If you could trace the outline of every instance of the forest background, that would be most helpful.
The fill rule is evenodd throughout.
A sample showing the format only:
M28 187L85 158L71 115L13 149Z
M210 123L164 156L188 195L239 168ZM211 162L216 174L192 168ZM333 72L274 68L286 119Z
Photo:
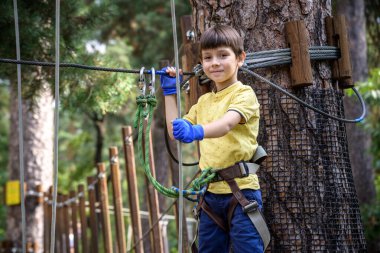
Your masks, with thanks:
M100 1L83 1L68 0L62 1L61 12L61 62L72 62L90 65L139 69L143 66L159 68L159 61L163 59L173 60L173 41L169 1L150 0ZM137 93L137 75L65 69L61 69L61 99L59 137L59 189L63 192L85 182L86 177L95 173L95 164L100 161L108 161L107 149L111 146L121 146L120 128L125 125L132 125L136 108L135 98ZM368 104L368 117L359 126L371 139L370 150L365 150L372 159L371 163L376 189L376 197L361 203L361 211L368 245L373 244L380 239L380 76L380 1L364 1L365 7L368 76L356 85ZM21 45L21 58L29 60L54 61L54 4L43 1L19 1L19 10ZM10 143L14 141L10 138L11 102L11 86L15 87L16 73L16 65L0 64L0 186L4 186L9 177L10 156L9 151ZM9 0L0 3L0 29L5 36L1 43L0 58L16 58L13 19L13 3ZM26 100L35 101L38 91L46 88L43 81L32 83L23 78L23 95ZM53 70L38 70L34 67L22 66L23 76L44 72L40 75L47 83L54 84ZM191 15L191 5L186 1L176 1L177 21L181 15ZM0 207L0 241L6 237L6 207L3 203ZM349 4L350 1L337 1L333 1L334 11L338 11L341 4ZM139 185L144 188L142 169L138 167ZM153 137L162 139L163 135ZM163 156L162 152L155 155Z

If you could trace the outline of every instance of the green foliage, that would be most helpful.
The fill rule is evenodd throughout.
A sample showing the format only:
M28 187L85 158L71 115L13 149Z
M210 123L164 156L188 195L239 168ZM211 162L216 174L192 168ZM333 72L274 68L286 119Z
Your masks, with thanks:
M370 68L379 67L380 59L380 52L379 48L380 40L380 0L373 0L369 1L365 1L365 8L366 26L367 34L368 56L368 63Z
M8 178L7 174L8 156L9 126L9 91L8 93L9 85L6 81L0 80L0 114L2 119L0 122L0 187L4 186ZM0 241L2 237L3 238L5 231L4 232L6 221L4 218L6 213L6 209L4 205L0 205ZM4 195L2 189L0 189L0 193L1 195L0 200L2 200Z
M17 1L18 6L19 26L21 58L26 60L55 61L55 1L48 1L40 0L30 1L24 0L22 1ZM61 1L60 24L60 57L62 62L75 59L78 45L83 45L93 33L93 29L104 23L104 19L109 11L108 5L101 3L88 6L82 1L72 0ZM16 58L16 47L13 5L13 1L9 0L4 0L0 5L0 30L7 35L0 48L0 54L2 58ZM31 98L38 92L41 87L41 79L51 79L54 69L46 67L39 69L35 67L24 67L22 69L23 78L25 83L33 83L33 85L25 85L23 88L23 93L27 98ZM2 64L0 67L0 77L5 79L15 80L16 67Z
M363 127L370 133L372 142L371 145L371 152L373 157L374 167L380 173L380 124L379 120L380 116L380 68L375 68L370 71L370 75L366 82L360 82L357 86L359 91L362 95L365 101L368 106L368 112L367 116L363 122ZM348 94L353 95L353 91L349 91Z
M141 0L137 2L134 0L128 0L120 1L115 2L115 11L110 23L102 31L102 37L105 41L115 36L122 38L127 44L132 46L133 50L133 59L132 66L145 65L148 69L151 66L156 66L161 59L169 59L173 58L173 41L171 15L170 1L154 0ZM180 17L184 15L191 15L191 9L188 1L175 0L176 7L177 29L178 39L180 45Z
M123 74L118 74L110 72L94 71L66 71L68 77L65 81L64 89L62 95L63 106L67 109L83 113L104 115L108 112L112 112L114 113L120 110L122 106L131 95L132 86L134 83L134 76ZM96 54L90 58L86 55L76 58L84 60L87 58L87 64L98 66L109 66L118 67L122 64L124 68L131 68L127 57L129 50L125 48L124 56L124 61L116 63L113 53L104 55ZM123 57L119 57L118 61L123 58Z

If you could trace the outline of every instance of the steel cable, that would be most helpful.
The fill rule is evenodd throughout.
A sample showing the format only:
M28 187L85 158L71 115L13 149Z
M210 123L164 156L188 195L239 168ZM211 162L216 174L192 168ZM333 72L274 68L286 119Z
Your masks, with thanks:
M22 98L21 75L21 65L17 63L17 79L18 115L19 152L19 166L20 190L21 194L20 198L21 208L21 220L22 242L22 252L25 253L26 251L26 221L25 198L25 191L24 184L25 178L24 161L23 124L23 113ZM13 0L14 6L14 18L15 26L16 48L16 54L17 60L20 60L20 45L19 32L18 17L18 13L17 0Z
M59 104L60 99L59 88L59 70L60 52L59 47L60 43L60 0L56 0L55 17L55 78L55 93L54 100L55 98L54 119L54 146L53 153L54 151L53 162L53 187L52 206L52 210L51 233L50 252L54 252L55 244L55 238L56 216L57 201L58 183L58 137L59 115Z

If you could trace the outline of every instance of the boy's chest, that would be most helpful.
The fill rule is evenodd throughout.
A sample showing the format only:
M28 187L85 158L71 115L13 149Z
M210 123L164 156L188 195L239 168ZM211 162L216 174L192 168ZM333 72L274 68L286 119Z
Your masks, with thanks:
M211 97L206 101L203 102L199 108L198 115L198 124L202 124L209 123L218 119L222 117L228 110L231 104L231 96L221 98L219 97Z

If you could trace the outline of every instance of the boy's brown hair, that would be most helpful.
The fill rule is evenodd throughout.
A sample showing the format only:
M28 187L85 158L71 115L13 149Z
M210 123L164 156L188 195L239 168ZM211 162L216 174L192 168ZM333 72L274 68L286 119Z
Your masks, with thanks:
M244 45L243 40L235 29L231 26L223 25L218 24L206 30L202 35L200 41L200 57L202 53L202 50L209 49L213 49L218 47L225 46L230 47L237 57L244 51Z

